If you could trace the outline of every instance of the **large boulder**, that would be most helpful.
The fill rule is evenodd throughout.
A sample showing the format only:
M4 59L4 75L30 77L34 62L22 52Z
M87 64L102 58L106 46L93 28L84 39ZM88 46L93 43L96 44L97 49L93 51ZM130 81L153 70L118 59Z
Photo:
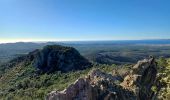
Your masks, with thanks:
M90 66L91 64L92 63L88 63L90 62L82 56L80 54L77 50L71 47L67 47L58 45L47 45L49 46L45 46L41 51L40 49L36 56L34 63L34 66L38 68L40 71L45 72L51 72L58 71L65 72L77 70L81 70L86 68Z

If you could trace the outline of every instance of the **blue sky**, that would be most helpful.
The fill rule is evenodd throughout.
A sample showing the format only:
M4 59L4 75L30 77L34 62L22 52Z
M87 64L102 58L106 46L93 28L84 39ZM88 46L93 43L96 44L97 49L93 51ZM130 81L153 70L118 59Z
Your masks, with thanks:
M0 42L7 41L15 41L19 40L22 41L27 40L31 41L38 40L42 40L46 41L51 40L97 40L114 40L147 39L159 39L170 38L170 0L0 0Z

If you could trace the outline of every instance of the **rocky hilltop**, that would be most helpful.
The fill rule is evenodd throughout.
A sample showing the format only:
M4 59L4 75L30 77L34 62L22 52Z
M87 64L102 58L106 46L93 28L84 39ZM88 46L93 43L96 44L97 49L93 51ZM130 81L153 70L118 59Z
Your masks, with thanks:
M47 73L57 71L66 72L76 70L81 70L87 68L91 66L91 62L90 64L89 61L82 56L80 54L77 50L71 47L67 47L58 45L50 45L46 46L41 50L38 51L36 55L35 61L34 62L34 66L38 68L40 70L44 72L49 72Z
M119 85L117 82L118 80L119 82L119 76L115 74L115 75L108 74L104 73L99 70L92 70L85 78L81 78L77 80L74 84L72 84L62 91L54 91L47 95L46 100L152 100L154 96L155 93L151 90L152 86L155 84L157 71L156 66L157 68L157 63L156 63L154 58L149 58L151 59L145 59L141 61L139 61L127 75L124 79Z
M1 68L1 71L3 71L7 68L11 68L19 65L22 66L26 66L32 64L39 72L48 73L54 72L57 71L66 72L70 71L79 70L85 69L91 66L91 63L86 59L82 56L80 54L77 50L71 47L62 46L58 45L47 45L42 49L38 49L33 51L26 55L19 57L18 57L3 65L5 67L3 67L4 69Z

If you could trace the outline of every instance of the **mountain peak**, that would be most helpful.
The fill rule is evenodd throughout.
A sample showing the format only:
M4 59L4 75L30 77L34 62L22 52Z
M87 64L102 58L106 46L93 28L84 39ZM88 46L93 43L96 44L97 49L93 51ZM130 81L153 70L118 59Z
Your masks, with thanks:
M81 70L86 68L90 66L91 65L89 61L82 56L80 54L77 50L71 47L69 47L58 45L48 45L43 48L43 49L38 51L34 62L34 66L40 70L40 71L49 73L50 72L58 71L65 72L76 70Z

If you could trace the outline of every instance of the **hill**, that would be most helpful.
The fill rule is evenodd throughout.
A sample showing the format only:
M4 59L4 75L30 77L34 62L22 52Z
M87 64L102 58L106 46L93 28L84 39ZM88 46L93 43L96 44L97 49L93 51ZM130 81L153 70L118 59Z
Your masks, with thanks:
M66 47L58 45L50 45L46 46L41 50L36 53L36 55L35 60L33 65L41 71L47 73L48 71L48 73L57 71L66 72L72 71L85 69L92 65L90 63L90 62L82 56L80 54L77 50L71 47Z
M22 93L32 93L33 91L37 91L36 92L40 89L44 87L48 88L49 87L55 82L58 80L56 78L62 77L61 78L63 81L63 77L61 73L65 72L69 72L73 71L86 69L90 67L91 67L91 63L82 56L81 56L77 50L71 47L66 47L58 45L48 45L43 48L43 49L34 51L29 53L28 55L23 55L25 56L18 57L5 64L0 67L0 97L7 97L12 98L15 96L17 97L18 95L22 96ZM62 74L66 76L68 75L66 74ZM51 81L55 79L56 79L56 81ZM45 93L45 91L42 92ZM20 92L19 93L19 94L16 93ZM9 95L12 94L12 96ZM52 78L50 77L53 76ZM39 93L34 93L37 94Z

